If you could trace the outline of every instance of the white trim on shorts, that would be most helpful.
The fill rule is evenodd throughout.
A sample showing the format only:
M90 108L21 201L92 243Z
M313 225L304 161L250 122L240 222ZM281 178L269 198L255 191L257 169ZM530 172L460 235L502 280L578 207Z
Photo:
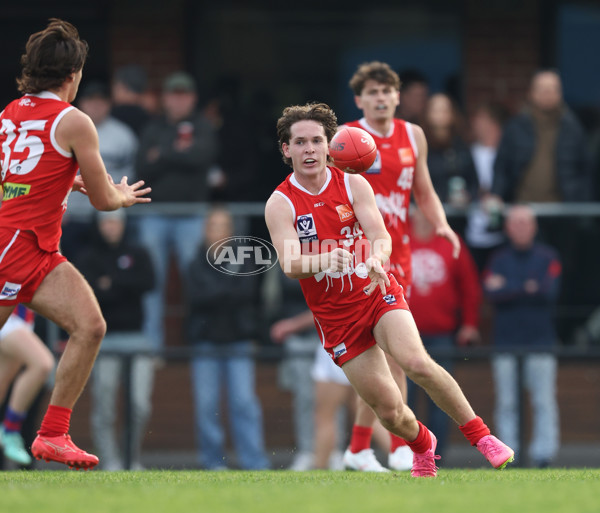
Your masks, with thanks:
M342 385L351 386L342 368L335 364L328 352L323 347L319 346L316 350L314 363L311 371L311 375L314 381L317 382L334 383Z
M0 264L6 255L9 250L16 240L18 236L20 233L20 229L17 229L13 237L9 243L4 249L0 255Z
M4 325L0 330L0 340L8 336L14 332L20 329L26 329L32 332L32 326L23 319L17 315L11 314L8 319Z

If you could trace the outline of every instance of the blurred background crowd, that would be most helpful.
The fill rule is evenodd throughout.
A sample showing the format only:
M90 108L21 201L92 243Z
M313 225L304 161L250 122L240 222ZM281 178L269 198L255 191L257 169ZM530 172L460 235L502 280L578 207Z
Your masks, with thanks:
M518 430L533 427L530 452L520 462L539 466L569 462L559 446L600 444L600 360L556 360L557 346L592 351L600 344L600 288L595 280L600 252L600 67L594 64L600 45L600 7L596 2L549 0L462 1L350 2L329 7L310 2L295 8L260 2L90 0L85 3L60 0L13 5L3 10L0 104L5 105L16 96L15 78L27 35L44 27L49 16L61 17L75 24L91 49L75 105L90 116L98 131L101 155L114 181L144 179L152 188L153 205L122 214L96 216L84 197L72 194L63 226L62 251L88 277L108 321L108 337L72 428L80 441L91 435L104 469L187 466L217 469L340 466L335 449L327 459L315 454L313 411L322 412L324 397L312 364L319 344L298 292L276 269L250 279L218 274L205 259L209 245L233 234L268 238L262 215L264 201L290 171L280 160L274 122L286 105L323 100L334 109L341 124L358 115L347 81L358 64L371 60L387 61L402 79L398 117L423 127L429 146L428 164L434 186L446 207L452 227L464 238L464 258L456 268L432 242L422 219L415 219L413 230L415 317L423 335L433 344L450 341L443 347L506 346L504 357L454 361L449 352L439 357L455 374L479 411L492 412L496 389L511 385L546 391L546 395L533 393L531 414L514 402L495 405L502 419L520 410L523 418L503 428L518 446ZM496 273L513 270L521 246L530 247L534 238L553 251L534 291L545 313L530 312L532 298L516 299L508 316ZM551 359L509 360L511 350L544 347ZM555 426L550 447L536 446L536 425ZM39 333L59 353L61 334L40 322ZM462 443L449 434L446 449L450 463L467 464L451 446ZM337 417L337 451L344 448L348 420ZM353 396L342 382L339 399L352 410ZM411 391L413 406L426 417L424 400ZM446 278L461 291L460 297L447 297ZM531 321L537 328L524 338L516 329ZM509 205L533 205L505 219ZM448 317L437 326L436 307ZM523 379L517 379L516 363L523 366ZM119 399L120 386L133 394ZM539 266L547 253L527 265ZM515 334L498 329L511 324Z

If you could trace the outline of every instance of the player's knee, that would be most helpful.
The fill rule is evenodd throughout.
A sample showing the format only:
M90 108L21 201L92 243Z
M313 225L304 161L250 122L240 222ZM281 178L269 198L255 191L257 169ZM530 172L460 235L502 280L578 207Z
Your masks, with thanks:
M80 327L80 332L88 343L99 346L104 338L107 327L106 322L102 316L103 315L95 315L94 317L86 320Z
M383 402L375 406L374 410L382 425L387 428L396 425L401 422L404 414L405 407L402 402L394 401L392 402Z
M404 370L406 374L410 379L419 384L430 380L435 375L435 362L427 355L419 356L409 359L404 367Z

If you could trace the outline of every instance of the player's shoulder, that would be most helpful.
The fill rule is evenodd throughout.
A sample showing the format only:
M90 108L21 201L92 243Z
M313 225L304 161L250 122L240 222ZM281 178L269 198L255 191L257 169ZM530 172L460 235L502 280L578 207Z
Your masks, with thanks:
M76 107L72 107L60 120L57 129L64 133L77 134L85 134L91 131L95 131L95 127L90 117Z
M294 205L289 197L277 190L275 190L266 202L264 214L266 223L270 230L278 226L281 227L288 224L290 222L294 223L295 213L295 209Z
M266 202L265 207L265 216L275 216L280 215L287 210L291 210L290 204L291 198L287 195L285 189L280 186L274 190Z
M402 125L406 131L410 131L411 132L416 136L421 137L425 137L423 128L419 125L408 121L402 120L396 120L402 123Z
M361 174L350 174L341 172L345 175L344 178L347 182L350 188L351 193L354 198L359 197L365 194L373 194L373 190L370 184L366 178Z

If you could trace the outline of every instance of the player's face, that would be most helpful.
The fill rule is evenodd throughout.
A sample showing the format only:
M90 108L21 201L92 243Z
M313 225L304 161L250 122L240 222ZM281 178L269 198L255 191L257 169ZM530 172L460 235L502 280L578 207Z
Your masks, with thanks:
M294 171L310 175L317 174L323 170L326 166L329 149L327 138L323 127L320 123L310 120L303 120L295 123L291 126L290 131L291 135L289 144L283 143L282 148L284 155L292 160L292 164Z
M399 103L399 91L390 85L381 83L374 80L367 80L360 95L355 97L355 101L358 108L362 110L367 121L382 121L394 118L395 110Z

